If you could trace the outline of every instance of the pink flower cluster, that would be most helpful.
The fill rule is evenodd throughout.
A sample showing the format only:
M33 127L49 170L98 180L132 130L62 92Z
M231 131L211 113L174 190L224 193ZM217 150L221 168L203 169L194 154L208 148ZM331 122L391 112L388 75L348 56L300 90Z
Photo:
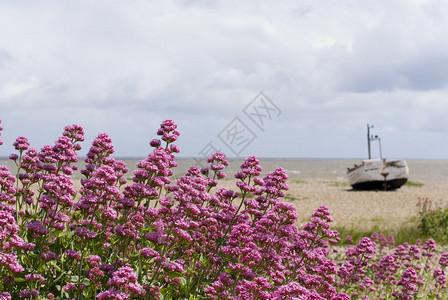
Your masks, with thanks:
M14 187L15 182L15 178L10 172L6 166L0 166L0 208L2 208L6 210L10 207L6 205L10 204L9 205L15 204L16 200L14 196L16 192L16 190Z
M443 253L437 257L438 250L433 239L429 239L423 244L419 240L413 246L407 243L397 246L393 246L394 240L391 236L386 239L383 235L373 234L370 238L366 237L362 238L358 245L349 247L346 251L344 260L338 263L337 279L336 286L341 290L350 294L354 299L384 299L391 295L396 299L413 299L422 295L430 296L436 299L446 299L441 296L446 294L447 284L447 275L445 271L448 253ZM377 251L378 247L382 251Z
M25 137L20 137L13 143L17 153L10 156L17 166L16 177L5 167L0 166L0 285L0 299L176 299L343 299L393 296L399 299L411 299L421 288L424 273L433 280L431 294L440 296L446 289L448 254L442 254L436 268L428 267L431 260L436 260L436 246L433 240L417 245L404 244L394 248L393 238L380 235L363 238L357 245L348 247L343 261L331 260L331 245L339 243L339 233L331 229L332 218L327 206L318 206L307 224L297 227L298 215L294 205L281 201L288 189L286 172L281 167L263 175L260 162L254 155L245 159L236 175L236 191L217 187L229 163L223 153L214 153L207 160L209 167L201 169L192 166L184 175L174 179L175 156L181 149L173 143L180 137L176 125L171 119L162 122L157 133L161 138L149 141L153 151L138 163L131 181L127 177L128 168L125 163L112 157L114 150L111 138L103 132L95 138L87 154L80 189L76 190L72 177L84 137L83 128L77 125L67 126L53 146L47 145L39 151L31 147Z
M137 277L134 271L131 267L127 266L125 267L120 267L117 271L113 272L112 277L108 282L108 286L112 286L112 288L106 291L100 293L97 297L99 299L129 299L133 295L139 295L142 293L142 289L141 285L137 281Z

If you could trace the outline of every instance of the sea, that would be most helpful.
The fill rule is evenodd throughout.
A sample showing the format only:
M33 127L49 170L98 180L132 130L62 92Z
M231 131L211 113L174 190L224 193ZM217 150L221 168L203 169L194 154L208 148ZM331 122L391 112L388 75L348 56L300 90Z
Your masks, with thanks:
M277 168L284 168L291 179L315 179L338 180L345 180L347 168L352 167L356 164L360 163L363 159L335 158L259 158L261 164L263 168L263 174L270 172ZM430 180L448 180L448 159L406 159L409 169L409 181ZM205 161L201 161L196 158L190 158L183 157L175 159L178 163L178 167L174 168L174 178L179 177L186 173L190 166L201 166L205 165ZM230 165L224 170L228 178L232 178L234 174L240 170L240 166L243 160L242 158L230 158ZM142 158L137 158L115 158L125 162L129 170L127 177L132 177L137 164ZM14 162L5 157L0 157L0 165L6 165L13 173L17 168ZM73 175L73 178L82 178L81 174L78 172ZM84 164L81 158L78 167L82 169Z

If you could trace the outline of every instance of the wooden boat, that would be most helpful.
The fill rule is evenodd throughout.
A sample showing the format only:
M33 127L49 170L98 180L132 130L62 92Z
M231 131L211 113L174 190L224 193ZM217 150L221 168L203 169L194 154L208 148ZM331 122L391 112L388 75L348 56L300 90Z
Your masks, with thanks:
M370 135L370 130L373 126L367 124L368 150L369 159L363 160L361 164L347 169L347 174L349 182L353 189L362 190L393 190L399 188L407 182L409 174L409 169L405 160L382 159L380 138L377 136ZM380 158L371 159L370 142L378 139L380 147Z

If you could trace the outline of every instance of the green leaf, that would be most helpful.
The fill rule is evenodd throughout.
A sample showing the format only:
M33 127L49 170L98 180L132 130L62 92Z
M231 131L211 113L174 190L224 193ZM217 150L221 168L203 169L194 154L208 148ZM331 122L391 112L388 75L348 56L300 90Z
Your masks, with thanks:
M82 285L89 286L90 284L90 280L87 278L82 278L81 283Z
M44 265L40 265L38 268L39 273L45 273L45 266Z
M25 278L17 277L19 278L14 278L14 281L17 282L26 282L26 279Z
M180 273L178 272L171 271L167 273L169 274L168 275L170 279L172 279L176 277L179 277Z
M55 232L55 236L58 237L58 238L63 237L68 235L68 231L64 230L60 231L59 230Z
M51 266L53 268L60 272L62 270L58 265L57 261L50 261L49 263Z
M92 292L91 289L84 289L83 291L83 295L85 299L89 299L93 297L90 296L92 296Z
M34 251L32 251L27 254L32 258L38 258L40 256L39 253L34 253Z
M182 287L183 285L184 287L187 283L187 280L183 277L180 277Z
M67 249L68 248L69 248L71 240L70 238L66 237L61 239L63 247Z

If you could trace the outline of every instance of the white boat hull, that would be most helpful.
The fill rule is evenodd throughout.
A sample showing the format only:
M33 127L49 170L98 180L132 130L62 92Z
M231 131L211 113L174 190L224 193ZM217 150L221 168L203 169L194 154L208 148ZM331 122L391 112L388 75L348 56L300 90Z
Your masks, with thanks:
M399 188L407 182L409 174L409 170L406 161L402 160L378 159L370 159L368 160L363 160L361 165L357 165L353 168L349 168L347 172L348 179L350 184L354 189L369 190L381 189L382 190L391 190Z

